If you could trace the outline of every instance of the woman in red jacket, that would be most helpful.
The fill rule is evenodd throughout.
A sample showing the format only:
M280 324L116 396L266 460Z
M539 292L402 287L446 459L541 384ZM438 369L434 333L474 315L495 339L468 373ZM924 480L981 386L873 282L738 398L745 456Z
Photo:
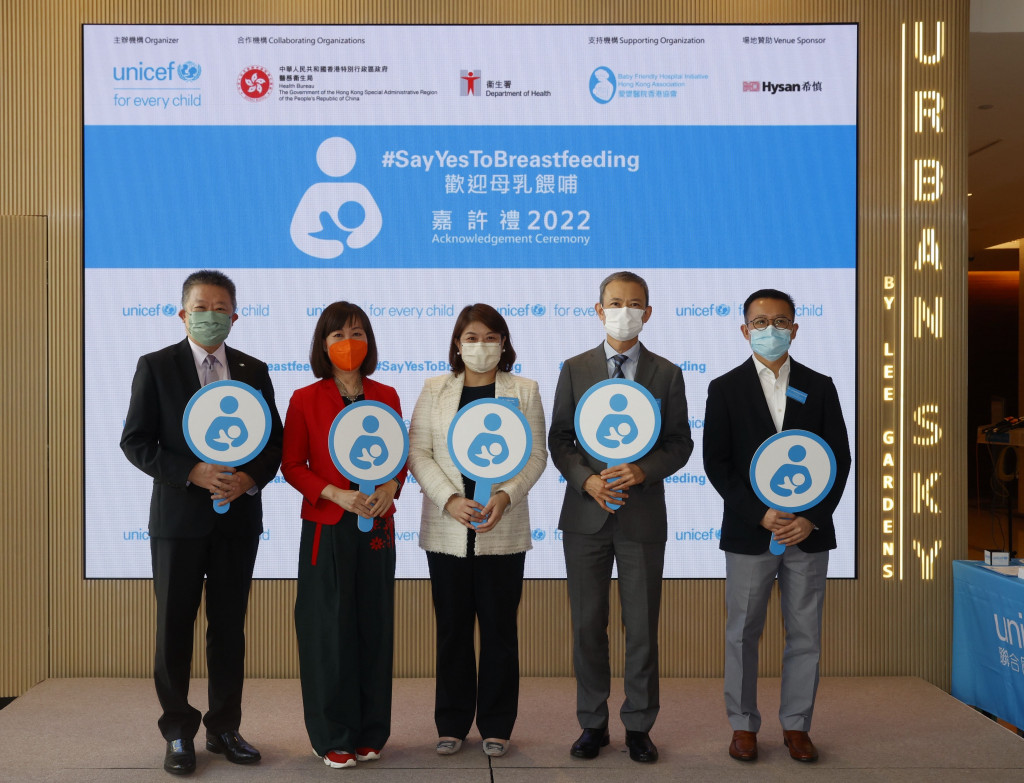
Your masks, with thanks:
M305 723L314 751L328 767L346 767L377 758L390 735L392 683L394 577L395 565L393 502L405 479L406 469L368 496L349 486L332 461L328 445L331 424L344 406L364 399L382 402L402 414L396 389L369 379L377 364L377 347L368 316L359 306L346 302L337 302L325 308L318 321L310 350L310 364L319 381L296 391L291 398L284 431L282 471L286 480L302 494L302 525L295 616ZM364 533L357 529L358 516L375 519L372 531Z

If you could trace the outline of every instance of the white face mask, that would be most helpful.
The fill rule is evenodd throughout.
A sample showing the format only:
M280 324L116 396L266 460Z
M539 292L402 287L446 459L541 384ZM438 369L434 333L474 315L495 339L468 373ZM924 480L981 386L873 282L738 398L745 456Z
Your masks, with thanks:
M465 366L470 370L477 373L487 373L497 367L503 347L500 343L478 343L460 343L460 352Z
M630 307L604 307L606 333L614 339L621 341L630 341L639 335L643 327L644 310Z

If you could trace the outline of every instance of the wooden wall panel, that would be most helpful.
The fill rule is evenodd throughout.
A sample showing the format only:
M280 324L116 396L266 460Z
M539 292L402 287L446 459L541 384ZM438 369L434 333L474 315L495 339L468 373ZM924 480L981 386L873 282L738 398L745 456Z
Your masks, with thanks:
M416 2L272 1L203 3L174 0L43 0L0 5L0 59L9 78L0 94L0 215L47 215L48 275L32 292L45 295L47 376L46 442L49 446L45 497L38 512L47 519L46 618L50 630L46 676L148 676L151 667L153 606L149 582L84 581L82 563L82 285L80 27L81 23L624 23L857 22L860 36L859 237L858 465L857 495L859 579L829 584L822 672L828 675L918 675L947 688L950 664L951 560L966 555L964 411L966 251L965 86L968 0L701 0L598 2L557 0L485 4L460 0ZM666 582L662 618L662 673L666 676L720 676L722 669L723 583L697 580ZM528 582L520 615L523 675L568 675L571 671L568 603L561 581ZM249 608L249 676L290 677L298 674L292 620L294 582L256 582ZM395 675L426 676L433 672L433 627L428 583L402 582L397 589ZM913 133L908 124L913 89L938 89L945 98L943 133ZM942 161L945 195L932 203L913 203L910 176L915 155ZM913 60L913 23L921 19L933 34L937 20L944 22L945 55L928 69ZM944 337L913 336L913 298L944 302ZM777 603L773 602L762 650L762 672L778 674L782 639ZM942 248L942 267L915 268L916 234L931 225ZM930 446L913 442L929 433L913 418L923 404L937 405L943 438ZM914 474L938 476L932 494L940 511L914 512ZM883 477L894 477L893 505L903 533L888 552ZM4 525L19 546L32 548L31 527L13 524L25 509L5 509ZM615 671L621 672L622 634L617 608L610 622ZM11 273L33 287L47 269L41 259ZM899 279L903 310L885 307L885 277ZM927 551L941 541L933 573L924 573L915 540ZM27 562L16 571L17 590L26 590L39 575ZM39 656L18 647L11 658L16 669ZM5 376L16 370L13 355L0 357ZM895 470L882 464L890 450L901 460ZM8 461L4 468L8 485L20 480ZM897 398L885 402L882 391L892 384ZM898 367L899 379L885 378L888 364ZM899 566L891 579L883 575L887 562ZM899 347L899 356L885 356L886 343ZM200 650L194 672L205 671ZM891 429L894 444L882 442Z
M0 385L0 464L5 472L0 493L0 537L5 543L0 549L0 637L3 641L0 659L0 695L17 695L47 677L47 500L46 407L47 376L46 289L47 219L39 216L13 217L0 215L0 334L4 335L5 347Z

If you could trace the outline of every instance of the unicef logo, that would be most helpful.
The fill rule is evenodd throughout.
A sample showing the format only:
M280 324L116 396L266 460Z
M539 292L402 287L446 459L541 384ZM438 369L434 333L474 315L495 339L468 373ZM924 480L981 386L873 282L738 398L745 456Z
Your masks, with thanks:
M185 81L196 81L199 77L202 71L201 65L191 61L188 61L178 65L177 72L180 78Z
M172 304L167 304L163 306L162 311L164 315L169 317L175 315L178 311L177 307Z
M546 534L544 530L540 529L534 529L532 532L532 539L535 541L542 541L546 538Z
M546 307L540 304L532 305L532 314L537 317L543 316L546 312Z
M589 89L592 97L598 104L606 104L610 102L614 96L617 90L617 83L612 69L605 67L598 67L593 72L589 81Z
M719 304L716 308L716 314L721 317L728 316L731 310L730 306L725 304Z

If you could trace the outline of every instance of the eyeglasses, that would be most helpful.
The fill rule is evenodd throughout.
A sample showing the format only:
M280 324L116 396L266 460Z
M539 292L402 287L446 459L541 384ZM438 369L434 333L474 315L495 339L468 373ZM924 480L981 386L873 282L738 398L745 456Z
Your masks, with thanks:
M765 317L758 317L746 323L755 330L764 330L770 325L780 330L787 331L791 330L793 323L791 319L784 317L779 317L772 319Z

